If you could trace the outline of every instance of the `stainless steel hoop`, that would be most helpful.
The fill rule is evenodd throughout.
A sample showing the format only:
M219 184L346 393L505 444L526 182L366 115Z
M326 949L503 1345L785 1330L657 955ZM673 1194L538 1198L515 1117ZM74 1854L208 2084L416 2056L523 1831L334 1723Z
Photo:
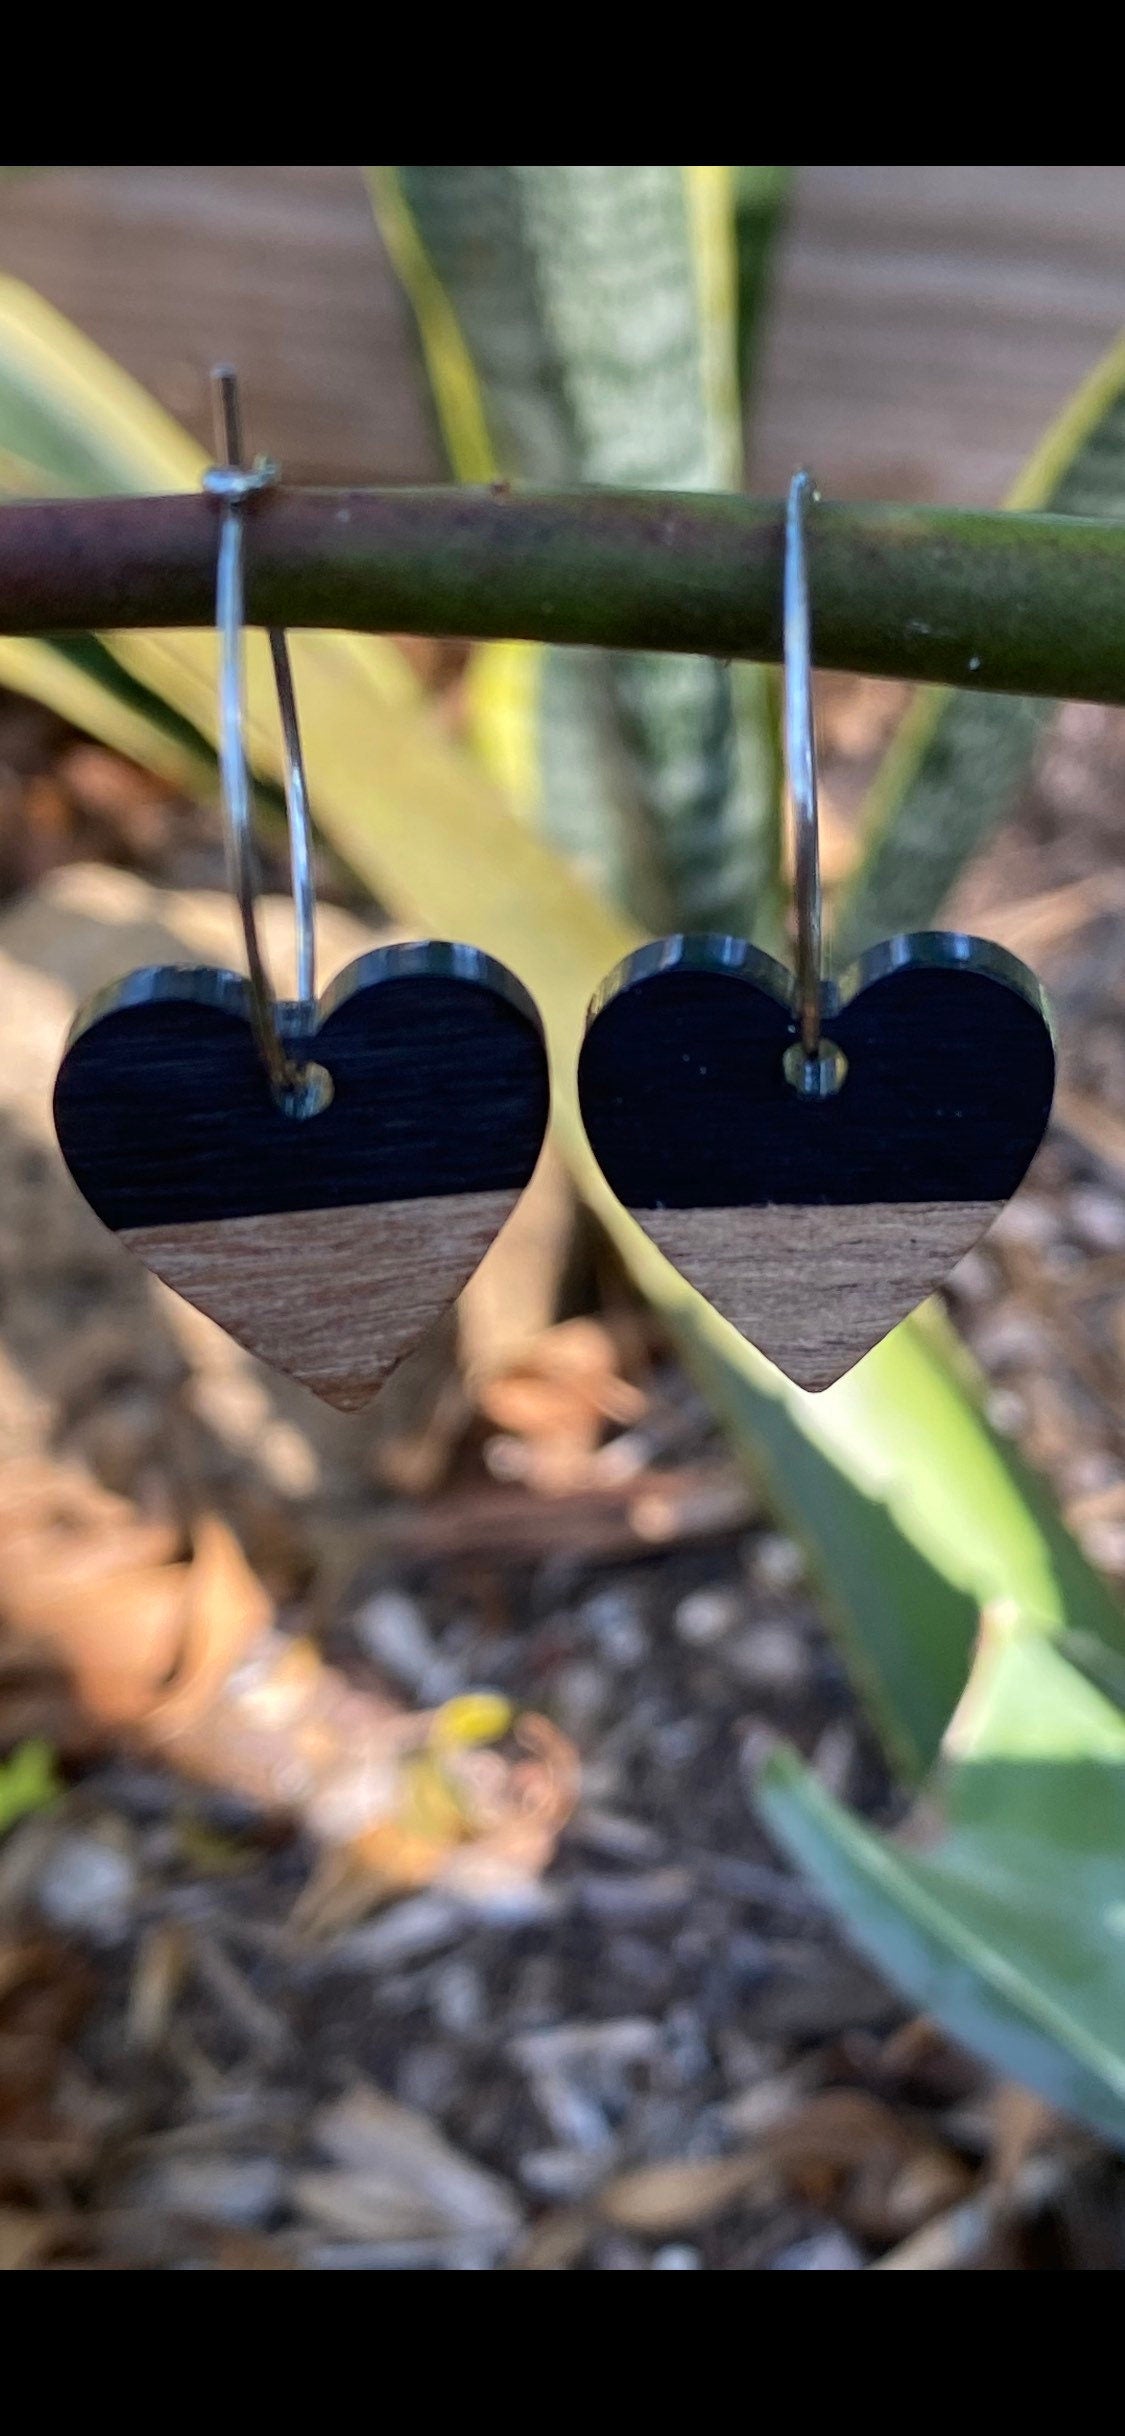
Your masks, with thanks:
M252 794L244 740L244 514L248 501L277 482L279 468L265 457L246 467L236 373L225 365L212 374L217 443L224 460L203 473L203 488L220 506L220 526L216 584L216 621L220 645L219 700L219 752L230 884L239 909L247 954L253 1030L275 1096L290 1115L312 1114L324 1103L324 1071L295 1058L282 1037L277 1000L264 961L256 913L258 879L251 813ZM296 930L296 1004L291 1010L299 1027L311 1032L316 1014L316 919L312 837L303 755L288 648L283 632L270 630L269 639L283 734L290 865Z
M793 477L788 494L785 528L783 614L786 780L794 828L798 1006L801 1050L807 1063L818 1060L820 1052L822 999L822 917L815 742L812 687L811 635L806 544L806 508L818 495L811 475L803 469Z

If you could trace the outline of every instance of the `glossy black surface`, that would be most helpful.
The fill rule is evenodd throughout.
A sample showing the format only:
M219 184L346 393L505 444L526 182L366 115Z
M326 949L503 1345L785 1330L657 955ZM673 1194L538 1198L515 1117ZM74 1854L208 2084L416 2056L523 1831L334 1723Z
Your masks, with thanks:
M60 1144L77 1184L107 1225L118 1229L522 1187L535 1167L548 1118L549 1090L546 1048L532 1004L512 975L474 951L429 944L373 951L333 982L312 1035L287 1034L294 1048L315 1056L331 1073L335 1098L323 1113L298 1122L275 1107L246 1016L247 986L233 974L163 968L129 977L79 1016L59 1072L53 1105Z
M883 943L826 997L824 1031L847 1055L848 1072L840 1092L823 1100L804 1099L784 1079L783 1053L796 1036L792 977L772 959L738 941L719 938L673 938L642 949L610 976L595 1000L579 1063L580 1102L591 1145L618 1199L633 1209L1006 1200L1018 1185L1044 1132L1054 1089L1055 1058L1044 1000L1033 975L1005 950L955 934L923 933Z

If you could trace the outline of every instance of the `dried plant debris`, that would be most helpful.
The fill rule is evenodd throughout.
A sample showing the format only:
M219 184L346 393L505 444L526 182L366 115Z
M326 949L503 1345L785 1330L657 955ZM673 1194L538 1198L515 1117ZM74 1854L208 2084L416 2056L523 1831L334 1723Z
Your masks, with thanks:
M387 1891L440 1879L467 1885L501 1885L542 1869L575 1798L574 1765L566 1738L542 1718L515 1715L504 1697L464 1694L431 1711L410 1711L328 1667L313 1641L276 1630L273 1603L225 1524L206 1514L198 1518L186 1547L174 1526L145 1520L121 1499L92 1486L80 1473L32 1459L0 1469L0 1616L16 1637L50 1649L66 1673L81 1711L134 1748L268 1812L286 1813L344 1865L360 1909ZM511 1735L512 1757L495 1747Z
M485 1460L496 1478L521 1481L549 1496L577 1491L604 1480L607 1470L624 1477L620 1439L612 1465L597 1460L608 1423L622 1428L639 1423L647 1408L642 1388L623 1374L618 1345L610 1327L591 1318L577 1318L546 1329L505 1372L484 1382L478 1393L478 1408L501 1434L485 1443ZM629 1447L629 1458L640 1470L647 1448Z

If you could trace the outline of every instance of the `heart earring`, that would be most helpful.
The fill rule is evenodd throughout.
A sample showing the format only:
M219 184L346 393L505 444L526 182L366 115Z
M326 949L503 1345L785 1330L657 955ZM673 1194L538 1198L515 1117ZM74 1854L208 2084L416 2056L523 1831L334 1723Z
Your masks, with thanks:
M152 968L131 974L86 1005L73 1025L53 1095L56 1134L73 1179L98 1216L162 1279L255 1354L343 1410L363 1405L467 1281L529 1180L543 1143L549 1104L547 1056L537 1009L513 973L470 945L428 941L371 950L341 972L321 1000L316 1000L313 856L302 749L285 635L269 635L283 730L291 867L297 934L297 1000L278 1003L267 975L256 918L250 782L243 741L243 543L249 503L278 479L268 460L244 467L234 374L217 373L217 412L226 461L203 476L219 513L216 617L220 636L220 760L230 876L244 932L250 978L211 969Z
M920 931L873 946L839 982L824 981L805 516L814 488L804 472L790 486L785 531L784 618L786 770L795 829L797 975L744 941L719 936L671 937L637 950L609 975L592 1002L579 1065L579 1095L589 1141L613 1191L682 1274L797 1384L817 1391L835 1382L939 1284L1015 1192L1046 1129L1056 1070L1049 1012L1034 974L1000 946L958 933Z

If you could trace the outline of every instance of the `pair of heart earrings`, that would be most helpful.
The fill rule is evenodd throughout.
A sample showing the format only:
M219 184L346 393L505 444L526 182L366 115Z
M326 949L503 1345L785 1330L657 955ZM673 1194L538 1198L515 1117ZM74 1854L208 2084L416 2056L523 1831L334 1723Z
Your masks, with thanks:
M97 1214L148 1267L251 1351L343 1410L363 1405L463 1287L529 1181L544 1142L550 1095L546 1047L535 1004L510 970L471 946L429 941L377 949L357 959L317 1001L312 851L303 761L285 636L269 636L282 721L297 948L297 999L279 1003L268 979L256 920L250 784L243 743L243 543L247 504L278 477L267 460L244 467L233 374L216 375L225 462L203 477L219 511L220 756L231 884L240 909L250 977L208 969L146 968L99 994L74 1021L53 1099L57 1137L74 1180ZM797 976L740 939L677 936L641 948L605 980L591 1007L578 1073L588 1138L611 1188L679 1270L800 1386L828 1387L938 1284L1017 1187L1046 1127L1055 1079L1051 1027L1035 976L1002 948L955 933L901 935L871 950L840 984L823 980L805 519L812 485L801 473L789 491L785 559L786 760L796 828Z

